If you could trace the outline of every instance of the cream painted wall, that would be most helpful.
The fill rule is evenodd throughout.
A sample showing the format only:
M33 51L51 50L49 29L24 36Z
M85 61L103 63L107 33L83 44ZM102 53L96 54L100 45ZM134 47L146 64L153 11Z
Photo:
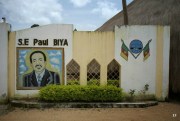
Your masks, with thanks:
M8 78L9 76L8 81L8 89L9 95L10 97L14 97L15 93L16 85L16 73L15 75L16 71L15 73L16 67L16 55L15 57L16 53L15 55L16 52L14 51L15 49L15 44L16 32L10 32L9 35L8 51L8 59L9 57L8 62L8 66L9 64L8 69Z
M156 73L155 68L156 70L156 31L155 27L151 26L121 26L120 28L116 27L115 30L115 57L120 64L122 65L121 67L122 71L121 76L121 86L127 93L130 89L134 89L137 91L135 92L142 90L145 84L149 84L150 86L150 93L155 93L155 87ZM128 61L127 61L123 58L120 56L121 50L121 46L122 44L121 39L123 39L127 47L129 48L129 45L132 40L137 39L142 41L144 47L148 42L148 40L152 39L152 41L150 44L150 56L144 63L143 58L143 54L142 52L136 60L129 52Z
M114 32L73 32L73 46L72 48L73 52L72 57L70 60L71 55L70 57L69 55L68 63L69 61L73 58L80 66L80 81L82 85L86 85L87 83L87 66L91 60L96 59L101 66L101 84L104 85L107 83L107 66L114 58ZM16 58L15 60L16 51L15 51L17 44L17 42L15 42L15 38L17 41L17 34L20 34L22 38L26 36L30 37L30 33L23 31L19 31L21 32L12 32L10 33L9 50L9 55L11 59L9 61L9 70L11 70L9 74L9 85L10 95L11 97L18 96L28 96L33 95L38 93L38 90L16 90L16 80L14 79L16 74L15 72L16 68ZM31 29L29 30L33 32L31 33L37 33L31 30ZM68 56L69 52L68 54L65 54L65 56ZM51 38L54 37L52 34ZM22 37L22 33L24 34ZM65 67L67 64L66 62ZM65 74L66 76L66 72L65 71ZM66 71L66 67L65 70Z
M164 100L167 96L168 98L169 84L169 63L170 47L170 27L168 26L157 26L157 48L156 50L157 54L156 59L157 63L156 70L156 97L160 100Z
M87 85L87 66L94 58L99 63L101 67L100 76L101 85L105 85L107 82L107 67L110 62L114 59L121 65L120 76L121 74L120 83L121 87L126 93L131 89L136 89L136 92L142 90L145 84L150 84L148 93L154 94L160 99L164 99L168 95L169 71L169 57L170 35L170 27L166 26L123 26L119 27L115 27L115 32L88 32L74 31L70 37L72 41L69 46L72 46L71 50L65 51L65 77L66 75L66 66L73 58L80 66L80 81L81 85ZM10 32L9 39L9 68L8 66L9 74L8 72L9 80L9 93L10 97L14 97L16 95L22 95L27 96L37 94L38 90L16 90L16 47L18 47L17 42L18 37L28 37L32 39L35 37L40 38L47 38L51 39L57 37L58 37L58 33L63 33L62 31L57 33L53 28L59 29L60 25L48 25L44 27L23 30L15 32ZM128 48L130 43L133 39L138 39L142 41L144 47L151 38L152 40L149 46L150 48L150 57L145 61L143 61L143 53L136 59L129 53L128 61L124 60L120 55L121 51L121 46L122 44L121 39L123 39ZM66 31L65 31L63 35L65 35Z
M87 83L87 65L94 59L101 65L100 69L101 69L100 75L101 85L105 85L107 82L107 66L114 58L114 32L83 32L75 31L73 37L73 42L74 40L73 47L73 58L80 66L80 82L82 85L86 85Z
M164 98L169 95L167 94L168 90L168 85L167 83L169 78L168 77L169 73L168 72L169 67L167 63L169 63L169 43L170 39L169 32L169 27L157 26L140 26L136 25L138 26L127 26L115 27L115 58L121 65L121 87L125 90L123 91L129 92L130 89L135 89L137 93L142 90L143 90L145 84L149 84L149 88L148 93L153 94L157 94L155 95L159 98ZM121 40L122 38L128 48L131 41L135 39L141 40L142 44L143 42L143 47L147 44L148 40L152 39L151 43L149 44L150 52L150 57L145 61L143 61L143 51L139 56L139 57L135 59L129 52L128 61L127 61L123 58L120 56L122 43ZM162 92L165 92L163 96ZM167 64L167 67L164 66ZM166 48L166 50L164 49L162 48ZM164 65L163 69L162 65ZM163 77L161 76L164 75ZM161 81L164 80L163 82Z
M45 48L43 47L54 48L63 48L64 50L64 74L65 84L66 82L66 69L65 65L67 65L72 58L72 49L73 41L72 43L73 35L73 25L65 24L50 24L52 25L48 25L31 28L23 30L17 31L16 30L15 39L15 43L13 42L15 47L14 48L13 46L14 50L10 50L14 52L14 55L16 55L16 48L19 47L30 47L34 48L38 47ZM17 90L16 87L16 82L14 79L15 83L15 88L14 86L15 91L15 95L22 95L27 96L35 94L37 94L39 90ZM55 46L53 40L56 39L67 39L68 43L68 46L64 46L59 44L58 46ZM41 45L35 44L33 43L34 39L43 40L49 39L48 40L48 45ZM19 45L18 42L19 39L28 39L28 45ZM18 67L15 67L15 76L16 74L16 68ZM14 63L15 65L17 64L15 63ZM16 78L16 76L13 77ZM15 58L17 58L16 56ZM15 61L16 63L16 60Z
M162 97L166 97L168 95L169 89L169 64L170 48L170 27L168 26L163 27L164 31L163 32L163 40L164 38L163 45L163 78L162 82L163 80L162 85Z
M2 102L6 100L8 96L8 55L7 57L8 53L8 33L10 30L10 24L3 22L4 23L0 23L0 58L1 56L0 63L0 103L2 100Z

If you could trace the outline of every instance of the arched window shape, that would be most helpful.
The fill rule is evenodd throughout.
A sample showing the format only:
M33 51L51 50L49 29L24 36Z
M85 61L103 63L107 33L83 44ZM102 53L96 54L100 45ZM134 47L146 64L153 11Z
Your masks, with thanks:
M107 71L107 80L119 80L120 78L120 66L118 62L114 59L108 64Z
M92 80L100 80L100 65L94 58L87 66L87 81Z
M80 80L80 66L79 65L76 61L72 59L67 65L66 67L67 71L66 74L67 72L67 81L70 80Z

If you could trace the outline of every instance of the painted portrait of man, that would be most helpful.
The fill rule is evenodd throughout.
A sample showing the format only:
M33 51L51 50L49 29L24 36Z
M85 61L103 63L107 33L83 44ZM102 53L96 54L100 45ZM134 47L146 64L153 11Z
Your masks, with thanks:
M49 84L60 84L60 78L58 74L58 73L50 71L46 68L47 62L47 58L45 54L41 51L35 51L31 53L30 56L29 60L32 68L33 68L33 71L29 73L24 75L23 80L23 86L26 87L41 87L45 86Z

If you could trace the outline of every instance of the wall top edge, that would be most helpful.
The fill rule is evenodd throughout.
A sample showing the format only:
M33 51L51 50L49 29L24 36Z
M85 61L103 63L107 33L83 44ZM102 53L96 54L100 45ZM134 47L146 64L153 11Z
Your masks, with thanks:
M170 27L170 25L115 25L115 28L128 27Z
M58 26L71 26L72 30L73 28L73 24L49 24L45 25L40 25L37 27L35 27L31 28L31 27L23 29L12 31L15 32L26 31L31 30L42 29L47 27Z

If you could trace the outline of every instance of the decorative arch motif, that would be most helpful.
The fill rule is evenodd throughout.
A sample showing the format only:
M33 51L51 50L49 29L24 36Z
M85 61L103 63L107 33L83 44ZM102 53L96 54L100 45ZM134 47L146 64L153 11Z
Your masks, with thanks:
M118 62L114 59L108 64L107 71L107 80L120 80L120 66Z
M66 68L67 70L66 75L67 73L67 81L70 80L80 80L80 67L78 63L74 60L73 59L67 64Z
M100 65L94 58L87 66L87 81L92 80L100 80Z

